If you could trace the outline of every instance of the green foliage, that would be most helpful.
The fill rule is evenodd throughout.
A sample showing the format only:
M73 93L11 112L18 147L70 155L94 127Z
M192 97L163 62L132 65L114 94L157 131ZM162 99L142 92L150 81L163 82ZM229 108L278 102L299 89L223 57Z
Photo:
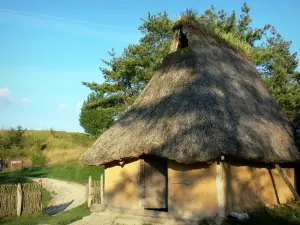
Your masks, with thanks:
M100 68L106 81L102 84L83 82L84 85L90 88L92 92L84 103L82 109L80 117L80 123L87 133L94 135L99 135L110 126L129 108L151 78L153 73L160 65L164 57L168 54L172 32L173 21L169 19L167 13L166 12L155 15L148 14L148 19L140 19L144 22L138 29L142 32L143 36L140 40L138 44L128 46L119 58L113 49L109 54L112 59L108 60L101 59L105 66Z
M113 124L114 120L119 118L132 104L150 80L154 71L162 64L164 58L169 56L169 50L172 34L172 29L179 28L183 24L190 23L199 27L204 32L211 34L219 41L229 44L255 63L268 88L282 107L290 119L300 110L300 74L296 69L298 65L297 54L290 51L290 46L291 42L285 41L281 35L271 25L267 24L260 28L253 28L250 13L251 10L245 2L242 7L239 16L234 10L230 13L223 10L216 11L214 6L201 13L195 10L187 10L181 14L179 19L175 22L170 19L166 12L155 15L148 14L148 19L142 19L143 24L138 28L143 35L138 44L128 46L120 57L116 57L116 53L113 51L109 52L111 59L107 60L101 59L106 66L100 68L105 80L104 84L99 84L92 82L83 82L92 92L85 103L80 116L80 123L87 133L94 135L99 135L106 129Z
M41 153L35 153L31 158L33 166L40 166L45 165L46 161L46 157Z
M13 157L16 155L22 155L22 151L21 151L24 146L24 134L26 130L27 129L22 129L21 125L20 127L19 125L16 129L12 128L9 130L5 132L6 131L2 131L0 134L0 158Z
M99 135L106 129L114 123L114 117L118 116L120 112L123 108L122 104L117 104L117 102L113 102L113 98L118 98L118 96L112 96L109 98L104 98L103 93L91 93L88 97L87 101L84 102L80 115L80 125L84 128L85 132L95 136ZM98 107L99 103L103 107Z

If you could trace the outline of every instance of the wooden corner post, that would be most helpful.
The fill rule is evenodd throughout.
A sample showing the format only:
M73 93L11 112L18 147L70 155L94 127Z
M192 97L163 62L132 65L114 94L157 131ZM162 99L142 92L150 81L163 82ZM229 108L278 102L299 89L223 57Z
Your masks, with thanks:
M216 167L216 181L217 199L218 204L217 215L219 217L225 217L225 179L225 175L224 166L222 162L223 161L218 161Z

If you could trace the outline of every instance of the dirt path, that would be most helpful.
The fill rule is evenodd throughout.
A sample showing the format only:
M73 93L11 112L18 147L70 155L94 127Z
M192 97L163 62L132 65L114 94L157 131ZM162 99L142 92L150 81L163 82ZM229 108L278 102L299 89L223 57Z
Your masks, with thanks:
M99 212L97 213L95 212L90 215L85 217L82 219L72 223L69 225L195 225L199 224L199 221L194 220L196 221L187 220L164 218L166 219L160 218L162 219L145 217L142 216L128 215L120 213L111 212L107 211L109 212Z
M50 208L53 212L58 211L69 210L82 204L86 201L86 189L84 185L79 184L71 182L65 181L49 178L34 178L28 177L33 181L37 182L42 179L42 185L46 190L50 192L52 198L48 204L48 206L52 206Z

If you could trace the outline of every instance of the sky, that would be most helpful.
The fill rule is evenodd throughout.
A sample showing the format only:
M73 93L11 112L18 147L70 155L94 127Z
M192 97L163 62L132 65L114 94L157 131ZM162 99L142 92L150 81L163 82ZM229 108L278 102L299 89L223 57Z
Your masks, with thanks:
M82 85L82 81L103 83L104 79L98 67L103 65L100 58L109 59L108 51L114 48L118 55L122 54L124 48L139 41L141 34L137 29L142 23L140 18L146 18L149 12L154 14L166 10L170 17L174 18L187 8L191 8L202 12L213 4L217 9L223 9L229 12L233 10L239 12L244 1L236 0L222 0L214 1L200 0L171 1L153 0L149 1L113 0L108 1L100 0L87 0L83 1L71 0L53 0L49 1L33 0L0 0L0 128L6 129L20 125L24 128L42 130L48 129L63 130L74 132L84 132L79 123L80 107L90 92L88 88ZM293 42L291 48L292 52L300 52L300 31L297 18L300 8L300 1L296 0L285 1L263 0L246 1L250 8L254 27L261 27L268 23L274 25L284 38Z

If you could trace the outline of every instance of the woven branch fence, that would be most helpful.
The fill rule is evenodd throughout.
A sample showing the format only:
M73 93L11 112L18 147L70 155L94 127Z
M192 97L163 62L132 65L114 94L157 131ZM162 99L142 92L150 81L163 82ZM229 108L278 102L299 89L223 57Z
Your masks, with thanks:
M93 195L92 198L92 202L91 204L97 203L101 203L101 188L100 181L93 181L92 184Z
M33 214L37 213L41 213L42 209L42 186L41 182L39 183L30 183L18 184L0 185L0 217L9 216L16 216Z
M101 175L100 178L101 179L97 181L93 181L91 176L89 176L89 178L87 186L87 194L86 192L87 197L88 207L89 207L93 204L97 204L104 203L104 184L103 175Z

